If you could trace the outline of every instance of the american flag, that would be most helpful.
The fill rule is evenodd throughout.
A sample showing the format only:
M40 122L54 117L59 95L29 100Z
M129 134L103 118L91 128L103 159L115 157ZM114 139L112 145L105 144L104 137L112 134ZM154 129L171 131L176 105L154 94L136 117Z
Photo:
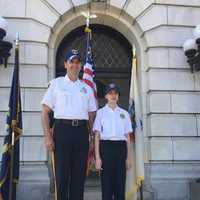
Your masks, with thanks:
M93 89L95 97L97 98L97 89L96 85L94 81L94 78L95 76L93 67L94 65L92 57L91 39L91 29L87 28L86 28L85 32L87 33L87 43L86 56L86 60L83 71L83 76L82 80Z
M87 35L87 42L86 57L86 61L84 66L83 73L82 81L83 81L92 88L92 89L94 93L95 98L96 96L96 105L98 109L97 93L97 89L96 85L94 81L94 78L95 76L93 67L94 65L92 57L91 39L91 30L88 26L87 28L86 26L85 31ZM88 156L87 172L87 176L88 175L90 171L95 171L95 167L94 152L94 145L92 140L91 139L90 144Z

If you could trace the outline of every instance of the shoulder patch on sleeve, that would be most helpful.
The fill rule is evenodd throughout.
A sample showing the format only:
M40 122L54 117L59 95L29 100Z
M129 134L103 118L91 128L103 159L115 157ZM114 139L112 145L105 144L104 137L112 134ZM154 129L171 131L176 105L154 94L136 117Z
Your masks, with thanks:
M47 88L48 87L49 88L51 84L51 82L48 82Z
M58 77L54 79L52 79L52 80L48 82L48 87L49 89L50 85L57 84L55 83L63 78L64 77Z

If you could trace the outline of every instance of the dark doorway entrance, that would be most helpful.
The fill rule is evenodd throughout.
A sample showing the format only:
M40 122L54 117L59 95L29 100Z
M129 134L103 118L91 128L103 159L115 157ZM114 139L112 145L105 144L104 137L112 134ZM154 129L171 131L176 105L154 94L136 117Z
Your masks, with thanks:
M132 45L128 41L122 34L110 27L98 24L94 24L90 26L92 30L92 50L94 62L95 79L97 86L98 97L99 107L103 106L105 103L104 96L104 92L105 86L109 83L114 82L119 86L120 90L120 98L119 103L122 107L126 109L128 108L129 98L130 83L132 62ZM86 47L86 36L84 32L84 26L81 26L70 32L61 42L57 51L56 58L56 77L63 76L65 75L64 62L64 58L66 53L68 49L79 49L81 53L82 65L86 64L85 63ZM97 172L94 172L89 175L86 182L86 186L87 190L95 191L95 194L98 194L98 199L100 199L100 189L99 176ZM80 79L82 76L82 71L80 74Z
M131 72L132 60L132 46L128 41L122 34L110 27L102 25L95 24L91 25L92 33L92 50L93 54L95 75L95 79L97 86L98 94L98 98L100 106L104 105L104 87L109 83L114 82L119 86L121 94L120 97L120 105L127 109L128 105L129 93ZM82 63L83 66L85 62L86 48L86 36L84 32L84 26L82 26L77 28L68 34L62 41L58 49L56 57L56 77L65 75L65 70L63 65L65 54L67 50L72 48L79 49L81 53ZM82 72L79 77L82 78Z

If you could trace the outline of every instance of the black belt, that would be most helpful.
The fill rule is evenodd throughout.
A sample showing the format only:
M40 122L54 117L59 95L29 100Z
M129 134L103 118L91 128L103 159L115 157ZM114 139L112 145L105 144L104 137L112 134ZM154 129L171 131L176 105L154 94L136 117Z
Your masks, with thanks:
M55 119L56 124L57 123L66 124L70 126L77 127L82 126L86 126L88 121L89 120L81 120L75 119L71 120L65 119Z
M128 143L124 140L100 140L100 143L105 144L112 144L115 145L124 144Z

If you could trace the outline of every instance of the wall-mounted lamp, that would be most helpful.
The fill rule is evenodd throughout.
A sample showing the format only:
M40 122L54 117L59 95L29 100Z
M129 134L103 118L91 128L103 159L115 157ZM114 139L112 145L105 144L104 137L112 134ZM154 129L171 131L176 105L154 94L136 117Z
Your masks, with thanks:
M10 55L10 51L12 48L12 43L8 42L9 41L4 41L3 39L6 35L6 26L7 24L5 19L1 17L0 18L0 64L4 64L5 67L7 67L7 62L8 58L11 54Z
M186 40L183 46L184 51L186 56L187 56L188 60L186 61L189 63L191 72L192 74L195 71L200 71L200 25L197 25L193 32L193 34L194 38Z

